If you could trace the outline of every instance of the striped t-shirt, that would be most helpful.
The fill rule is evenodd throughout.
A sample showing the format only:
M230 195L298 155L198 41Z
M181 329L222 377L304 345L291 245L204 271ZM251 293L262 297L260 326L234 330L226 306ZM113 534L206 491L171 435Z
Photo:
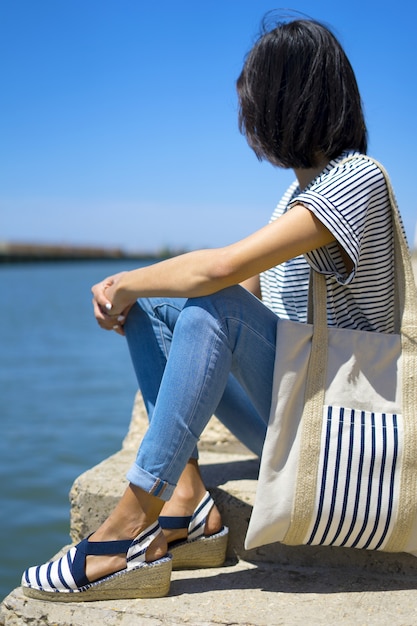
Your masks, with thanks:
M290 186L273 213L271 221L276 219L296 204L303 204L334 234L335 240L326 246L290 260L261 274L261 289L263 302L280 317L305 323L307 319L308 291L310 267L326 276L327 288L327 318L330 326L385 332L394 332L394 291L393 232L390 202L384 176L374 163L363 157L359 152L347 151L329 163L320 175L301 191L296 181ZM348 272L342 257L341 247L351 260L352 269ZM340 164L345 157L354 155L358 157Z

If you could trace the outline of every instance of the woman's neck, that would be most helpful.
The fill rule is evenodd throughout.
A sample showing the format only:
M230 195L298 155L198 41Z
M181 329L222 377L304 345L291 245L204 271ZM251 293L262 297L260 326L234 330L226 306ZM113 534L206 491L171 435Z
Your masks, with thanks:
M323 171L324 168L329 164L329 160L325 158L320 161L319 165L316 167L305 169L299 169L294 168L294 172L298 180L301 191L302 190Z

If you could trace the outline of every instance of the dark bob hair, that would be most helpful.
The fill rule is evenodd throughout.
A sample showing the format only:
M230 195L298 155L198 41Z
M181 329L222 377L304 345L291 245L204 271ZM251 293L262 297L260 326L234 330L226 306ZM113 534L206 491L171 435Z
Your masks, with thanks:
M336 38L324 25L309 19L299 19L288 22L280 22L271 30L262 34L249 53L237 82L239 102L239 128L260 160L264 159L276 166L287 168L309 168L317 166L324 157L331 159L348 149L354 149L367 153L367 133L358 86L350 62Z

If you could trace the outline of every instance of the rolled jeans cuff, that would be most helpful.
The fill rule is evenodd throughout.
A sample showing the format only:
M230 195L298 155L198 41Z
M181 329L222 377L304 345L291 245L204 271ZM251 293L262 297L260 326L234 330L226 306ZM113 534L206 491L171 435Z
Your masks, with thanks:
M139 467L135 464L133 464L126 475L127 480L131 483L149 494L159 498L164 501L168 501L171 497L175 489L176 485L173 485L154 476L145 470Z

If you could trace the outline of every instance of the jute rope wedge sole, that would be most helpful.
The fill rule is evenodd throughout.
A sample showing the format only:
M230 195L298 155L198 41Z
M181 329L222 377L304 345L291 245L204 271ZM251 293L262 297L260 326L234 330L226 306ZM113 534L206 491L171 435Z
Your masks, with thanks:
M161 531L159 524L155 523L140 534L135 540L100 542L90 542L86 539L74 546L62 557L53 562L29 568L23 575L22 580L23 593L26 597L57 602L74 602L142 598L152 598L165 596L169 591L172 567L172 557L169 553L164 557L152 562L146 562L145 557L147 548ZM126 552L127 568L93 582L89 582L84 571L86 558L89 554L99 555L120 554Z
M225 562L229 528L224 527L217 533L206 536L204 533L207 517L215 502L207 492L191 516L181 517L159 517L159 523L163 529L177 529L188 528L188 535L186 539L170 542L168 548L173 560L173 570L219 567Z
M172 567L172 557L166 557L153 563L148 563L144 566L140 566L127 572L123 570L77 590L57 591L49 591L23 586L23 594L30 598L60 602L87 602L103 600L133 599L142 598L142 599L163 597L169 593Z
M194 569L219 567L223 565L225 560L228 538L228 527L223 527L221 531L211 536L203 536L200 538L175 544L169 546L170 553L172 554L173 562L172 566L174 570L183 569Z

